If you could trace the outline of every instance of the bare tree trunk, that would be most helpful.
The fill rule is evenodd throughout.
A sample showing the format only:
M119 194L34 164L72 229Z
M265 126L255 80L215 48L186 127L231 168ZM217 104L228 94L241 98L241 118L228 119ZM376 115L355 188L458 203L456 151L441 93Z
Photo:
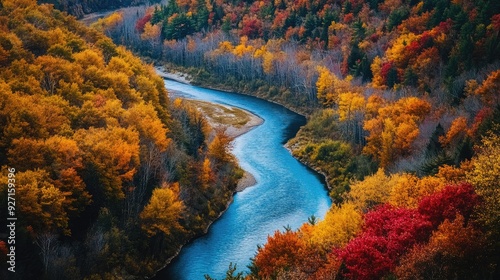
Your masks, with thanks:
M35 242L40 249L41 250L42 264L43 262L45 272L47 273L49 265L51 261L54 257L54 255L58 247L57 236L56 234L50 233L44 233L37 235L36 240Z

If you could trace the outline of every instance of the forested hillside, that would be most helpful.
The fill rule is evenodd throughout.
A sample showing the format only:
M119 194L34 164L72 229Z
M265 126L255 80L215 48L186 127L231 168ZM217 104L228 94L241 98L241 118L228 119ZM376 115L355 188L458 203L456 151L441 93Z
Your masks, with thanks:
M498 87L500 43L500 4L494 1L395 1L229 1L192 2L172 1L166 6L156 7L135 22L135 29L114 27L108 31L116 37L133 41L137 50L176 65L191 73L199 83L241 91L279 102L306 113L314 111L308 124L290 146L296 156L327 175L334 200L341 201L341 195L349 186L351 179L360 179L381 167L391 172L406 171L420 175L435 174L441 164L457 165L473 156L473 148L498 117ZM125 17L124 25L132 25Z
M293 1L179 1L151 9L144 17L132 19L125 14L121 24L107 26L107 32L120 42L130 41L137 51L168 63L169 67L191 73L197 83L244 92L282 103L308 115L308 123L288 145L296 157L326 175L334 205L322 222L313 219L296 231L277 232L257 251L249 277L253 279L375 279L392 277L406 279L492 279L498 277L499 234L500 128L500 5L499 1L439 0L407 1L402 0L370 1L347 0Z
M0 173L0 220L16 217L15 245L3 235L0 241L1 279L118 279L149 276L165 264L166 259L173 256L180 246L203 231L227 206L241 173L229 151L230 139L222 132L212 133L205 120L196 110L188 108L180 101L170 101L162 79L156 75L152 66L145 64L122 46L118 46L100 32L83 26L73 17L69 17L47 5L38 6L35 0L4 0L0 7ZM11 246L15 246L16 273L7 270L7 253L11 252Z
M149 275L188 238L200 232L226 206L239 171L227 151L230 140L222 133L211 138L202 116L178 102L169 102L161 80L137 58L102 35L101 31L145 56L192 75L202 85L235 90L276 101L308 115L308 123L287 146L297 158L326 175L333 205L321 222L314 217L294 232L288 228L269 237L267 243L257 248L249 274L232 278L270 279L499 279L500 233L500 37L500 5L499 1L439 0L407 1L402 0L240 1L169 1L168 5L149 9L145 15L118 13L93 25L96 30L81 27L77 22L46 6L36 7L34 1L1 1L0 24L0 160L3 182L7 182L8 168L16 168L16 195L27 203L19 203L17 242L21 256L18 277L74 278L87 277L94 279L128 275ZM6 202L7 186L2 184L2 203ZM7 244L0 242L0 249L5 252Z
M253 90L272 82L277 88L271 91L291 103L302 104L297 99L315 104L317 100L329 102L322 97L317 98L316 82L320 74L317 66L322 66L343 80L349 75L353 76L352 85L371 81L374 88L394 88L402 90L409 87L421 94L426 92L436 97L460 99L464 97L463 87L468 75L475 76L470 71L481 69L498 59L498 14L500 5L494 1L389 1L284 1L170 1L168 5L152 10L136 23L136 29L149 48L158 48L166 60L180 65L202 67L211 73L229 78L230 83L244 83Z

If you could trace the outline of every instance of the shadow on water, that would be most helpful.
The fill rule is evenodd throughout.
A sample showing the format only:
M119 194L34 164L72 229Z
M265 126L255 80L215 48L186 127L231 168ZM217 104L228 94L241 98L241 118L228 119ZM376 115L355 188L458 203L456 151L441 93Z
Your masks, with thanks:
M287 141L295 136L300 129L300 128L306 124L306 118L302 116L298 115L295 121L287 125L288 126L284 129L283 134L284 138L281 144L285 145Z

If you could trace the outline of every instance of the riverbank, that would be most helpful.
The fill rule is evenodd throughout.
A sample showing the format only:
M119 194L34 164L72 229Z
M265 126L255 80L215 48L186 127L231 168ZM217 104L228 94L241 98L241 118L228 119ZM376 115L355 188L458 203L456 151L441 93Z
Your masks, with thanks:
M229 86L221 84L222 83L215 84L205 81L201 81L188 73L187 69L180 66L174 66L169 68L168 70L167 65L159 65L155 66L156 73L161 76L167 79L173 80L181 83L193 85L198 86L204 88L220 91L232 93L236 93L249 96L256 97L275 104L282 106L295 113L304 117L309 118L312 113L314 112L314 108L310 108L297 106L281 100L274 99L261 93L257 91L256 94L252 94L246 91L239 90Z
M244 134L262 124L264 120L256 115L240 108L203 101L188 99L184 99L187 103L196 108L205 116L211 127L217 129L222 128L229 137L234 139ZM238 182L236 192L240 192L247 188L256 184L257 182L254 176L245 170L243 177ZM172 74L174 77L176 74Z
M228 136L233 139L242 135L262 124L264 120L251 112L235 107L210 102L188 99L184 99L184 101L191 106L197 108L205 117L212 128L217 129L223 129Z
M236 107L186 98L182 101L199 110L205 117L212 128L223 128L228 136L234 139L246 133L264 123L264 120L251 112ZM170 73L165 71L163 67L156 66L155 70L157 74L165 79L171 80L185 84L191 84L191 76L180 72ZM255 177L249 171L245 171L242 177L238 182L234 193L241 192L247 188L251 187L257 184ZM162 270L170 264L172 260L178 256L184 246L200 236L195 236L187 242L179 247L175 254L168 258L160 269L151 278L156 279L157 273ZM221 217L227 210L234 200L234 195L227 201L225 209L219 213L216 219L210 221L203 231L203 235L207 233L211 225Z
M165 86L172 96L181 96L205 102L213 102L245 109L263 118L265 122L255 130L235 139L233 153L244 168L253 173L258 181L257 185L233 196L230 205L219 219L211 225L207 234L189 243L167 269L158 274L158 279L203 279L203 275L207 274L218 279L223 279L230 261L244 269L249 264L258 244L263 244L269 235L287 225L297 229L312 215L322 218L330 206L331 202L318 174L298 162L283 146L284 142L295 135L300 126L304 125L305 119L297 114L262 99L239 94L229 94L215 90L191 86L177 82L166 81ZM252 177L247 177L241 181L253 181Z
M262 124L264 120L258 116L248 111L236 107L198 100L188 99L183 99L184 102L200 111L212 128L217 129L223 129L230 138L234 139L244 134ZM238 182L236 192L240 192L247 188L256 184L257 182L254 176L245 170L243 177ZM171 74L169 75L162 75L162 77L167 76L176 81L186 79L178 74Z
M166 70L164 66L155 66L156 73L164 78L186 84L192 84L194 79L189 74L178 71L171 73ZM311 163L295 156L293 152L294 147L287 143L284 146L298 161L312 169L324 177L324 183L330 192L332 188L329 182L329 178L325 172L315 165ZM256 182L252 174L245 172L245 174L238 184L237 190L238 192L243 190L247 187L254 185ZM276 101L268 100L259 96L255 96L265 100L282 106L297 114L301 115L307 118L309 113L286 105ZM225 133L233 133L234 138L245 133L254 127L250 125L247 127L239 130L233 126L229 129ZM224 88L219 88L208 85L202 84L201 87L220 91L233 92L235 91ZM262 124L257 121L253 120L256 126ZM245 93L238 93L251 96L253 96ZM254 114L247 112L251 115Z
M276 177L279 179L262 189L267 189L266 194L274 190L279 186L288 185L295 187L303 184L297 184L294 179L285 180L289 174L300 174L301 169L290 172L285 172ZM262 203L262 205L256 203L263 201L260 199L265 198L264 193L258 193L257 187L244 194L247 196L258 194L259 202L254 196L245 204L251 206L260 205L251 211L251 213L258 213L259 210L266 209L264 205L280 205L275 201ZM254 185L256 182L255 178L250 173L246 173L244 175L237 185L236 191L242 191L246 187ZM252 121L248 120L243 128L235 129L234 137L237 137L252 129L260 123L262 123L262 120L252 125ZM191 82L190 77L181 75L180 73L179 73L162 76L166 78L178 81L182 83L188 84ZM235 235L237 240L249 232L251 227L241 227L237 230L244 230L244 232L239 232ZM291 201L305 202L304 195L301 195L306 191L294 191L293 194L302 194L296 199L291 199ZM219 217L228 210L228 206L233 202L234 198L240 196L228 196L228 201L225 210L220 212L218 216ZM261 137L262 142L258 147L260 148L253 151L260 151L259 149L265 146L271 137ZM315 202L303 207L310 209L316 209L317 205L323 205L323 204ZM285 203L282 205L276 207L279 209L285 209L291 205L295 205L295 203ZM166 261L165 266L180 252L183 245L181 245L176 253ZM247 246L243 252L253 252L255 249L255 244L252 244L251 248ZM305 180L304 186L306 186L308 191L312 180ZM231 226L231 232L235 231L235 228L239 226L242 221L235 225ZM285 222L284 217L283 220L278 220L277 223L288 224L288 218ZM213 221L209 222L204 231L206 234ZM295 219L300 221L304 220L304 217L296 217ZM283 166L290 166L287 164L282 164L278 171L281 171ZM306 178L308 176L298 175L299 179ZM267 215L267 211L263 213L255 216L262 216ZM311 195L312 198L316 199L320 195ZM280 161L277 160L271 160L272 165L273 164ZM278 135L273 129L271 135ZM258 233L267 232L264 230L259 230ZM245 256L244 259L248 260L250 256ZM257 223L249 222L249 225L253 225ZM276 195L270 195L270 197L276 197ZM235 204L238 205L239 201L236 201ZM221 250L214 250L215 252L219 252ZM230 232L228 230L221 232ZM300 211L301 214L306 212ZM217 217L214 221L219 219ZM265 242L263 240L259 243ZM272 232L269 229L268 232ZM194 240L194 236L192 240Z

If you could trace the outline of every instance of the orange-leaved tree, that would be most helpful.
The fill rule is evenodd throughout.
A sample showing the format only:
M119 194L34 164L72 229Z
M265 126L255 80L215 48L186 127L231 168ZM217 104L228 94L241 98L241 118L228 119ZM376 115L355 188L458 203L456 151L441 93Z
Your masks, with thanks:
M366 137L367 143L363 150L364 153L371 155L380 162L381 167L386 167L395 160L400 157L409 156L413 152L412 145L419 135L420 131L418 126L430 111L431 105L426 101L416 97L405 97L393 103L380 106L375 116L365 120L364 129L368 131L368 136Z

